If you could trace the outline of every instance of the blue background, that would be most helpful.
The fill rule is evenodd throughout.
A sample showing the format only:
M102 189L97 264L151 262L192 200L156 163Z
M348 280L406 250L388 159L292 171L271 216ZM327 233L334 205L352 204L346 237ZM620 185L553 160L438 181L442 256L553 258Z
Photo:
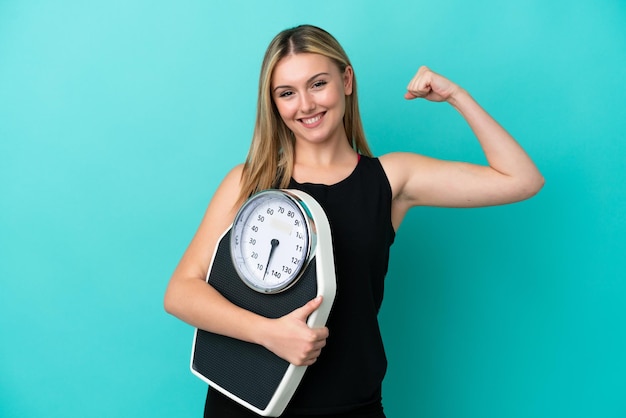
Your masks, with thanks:
M276 32L299 23L314 23L332 32L344 46L355 65L366 132L376 155L403 149L442 158L483 162L483 157L467 126L449 105L403 100L404 87L422 63L461 84L524 145L548 180L538 197L515 205L480 209L417 208L407 216L394 245L381 319L390 365L383 392L388 417L626 417L626 177L624 170L626 119L626 3L620 0L525 1L505 2L496 0L263 2L70 1L4 0L0 2L0 417L200 417L206 386L187 370L193 329L163 312L162 298L167 281L196 228L215 187L228 170L245 158L253 127L258 73L263 52Z

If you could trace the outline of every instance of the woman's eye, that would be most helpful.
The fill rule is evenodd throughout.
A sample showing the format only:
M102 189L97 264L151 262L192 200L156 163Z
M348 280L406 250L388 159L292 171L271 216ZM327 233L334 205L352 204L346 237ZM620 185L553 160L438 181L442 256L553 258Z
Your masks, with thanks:
M279 94L279 97L283 98L283 97L287 98L285 97L289 97L294 94L293 93L292 91L284 91Z
M313 84L313 88L320 88L327 84L327 82L322 80L318 81Z

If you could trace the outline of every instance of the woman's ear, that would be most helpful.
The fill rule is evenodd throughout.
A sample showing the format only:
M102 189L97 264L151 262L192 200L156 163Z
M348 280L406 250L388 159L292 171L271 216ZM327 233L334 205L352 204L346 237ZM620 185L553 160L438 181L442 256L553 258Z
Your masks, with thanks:
M344 94L347 96L352 94L353 78L354 77L353 70L351 66L346 66L346 67L343 74L344 90Z

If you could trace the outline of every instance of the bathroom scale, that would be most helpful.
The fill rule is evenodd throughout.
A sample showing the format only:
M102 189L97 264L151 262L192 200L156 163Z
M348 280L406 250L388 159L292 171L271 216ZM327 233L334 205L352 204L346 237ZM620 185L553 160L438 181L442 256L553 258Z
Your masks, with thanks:
M222 235L217 245L207 275L207 282L234 304L268 318L279 318L302 306L319 295L323 296L322 305L308 317L307 324L312 328L325 326L335 297L336 283L331 231L325 212L316 200L305 192L291 189L269 189L251 196L240 208L232 224ZM198 329L194 335L190 368L193 373L212 387L238 403L262 416L277 417L283 412L296 390L308 366L294 366L262 346Z

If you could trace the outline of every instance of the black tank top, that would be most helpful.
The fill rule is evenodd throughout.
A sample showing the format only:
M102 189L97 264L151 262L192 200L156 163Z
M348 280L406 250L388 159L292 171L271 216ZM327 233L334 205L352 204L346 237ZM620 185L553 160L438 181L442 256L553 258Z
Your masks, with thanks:
M319 202L326 212L331 227L337 279L337 295L327 324L330 334L327 343L316 363L309 367L297 391L286 411L292 413L322 414L346 411L381 400L381 387L387 364L377 317L383 299L384 279L388 268L389 250L395 236L391 220L391 209L392 195L390 184L378 159L361 156L355 169L347 178L333 185L305 183L301 184L292 179L288 187L307 192Z

